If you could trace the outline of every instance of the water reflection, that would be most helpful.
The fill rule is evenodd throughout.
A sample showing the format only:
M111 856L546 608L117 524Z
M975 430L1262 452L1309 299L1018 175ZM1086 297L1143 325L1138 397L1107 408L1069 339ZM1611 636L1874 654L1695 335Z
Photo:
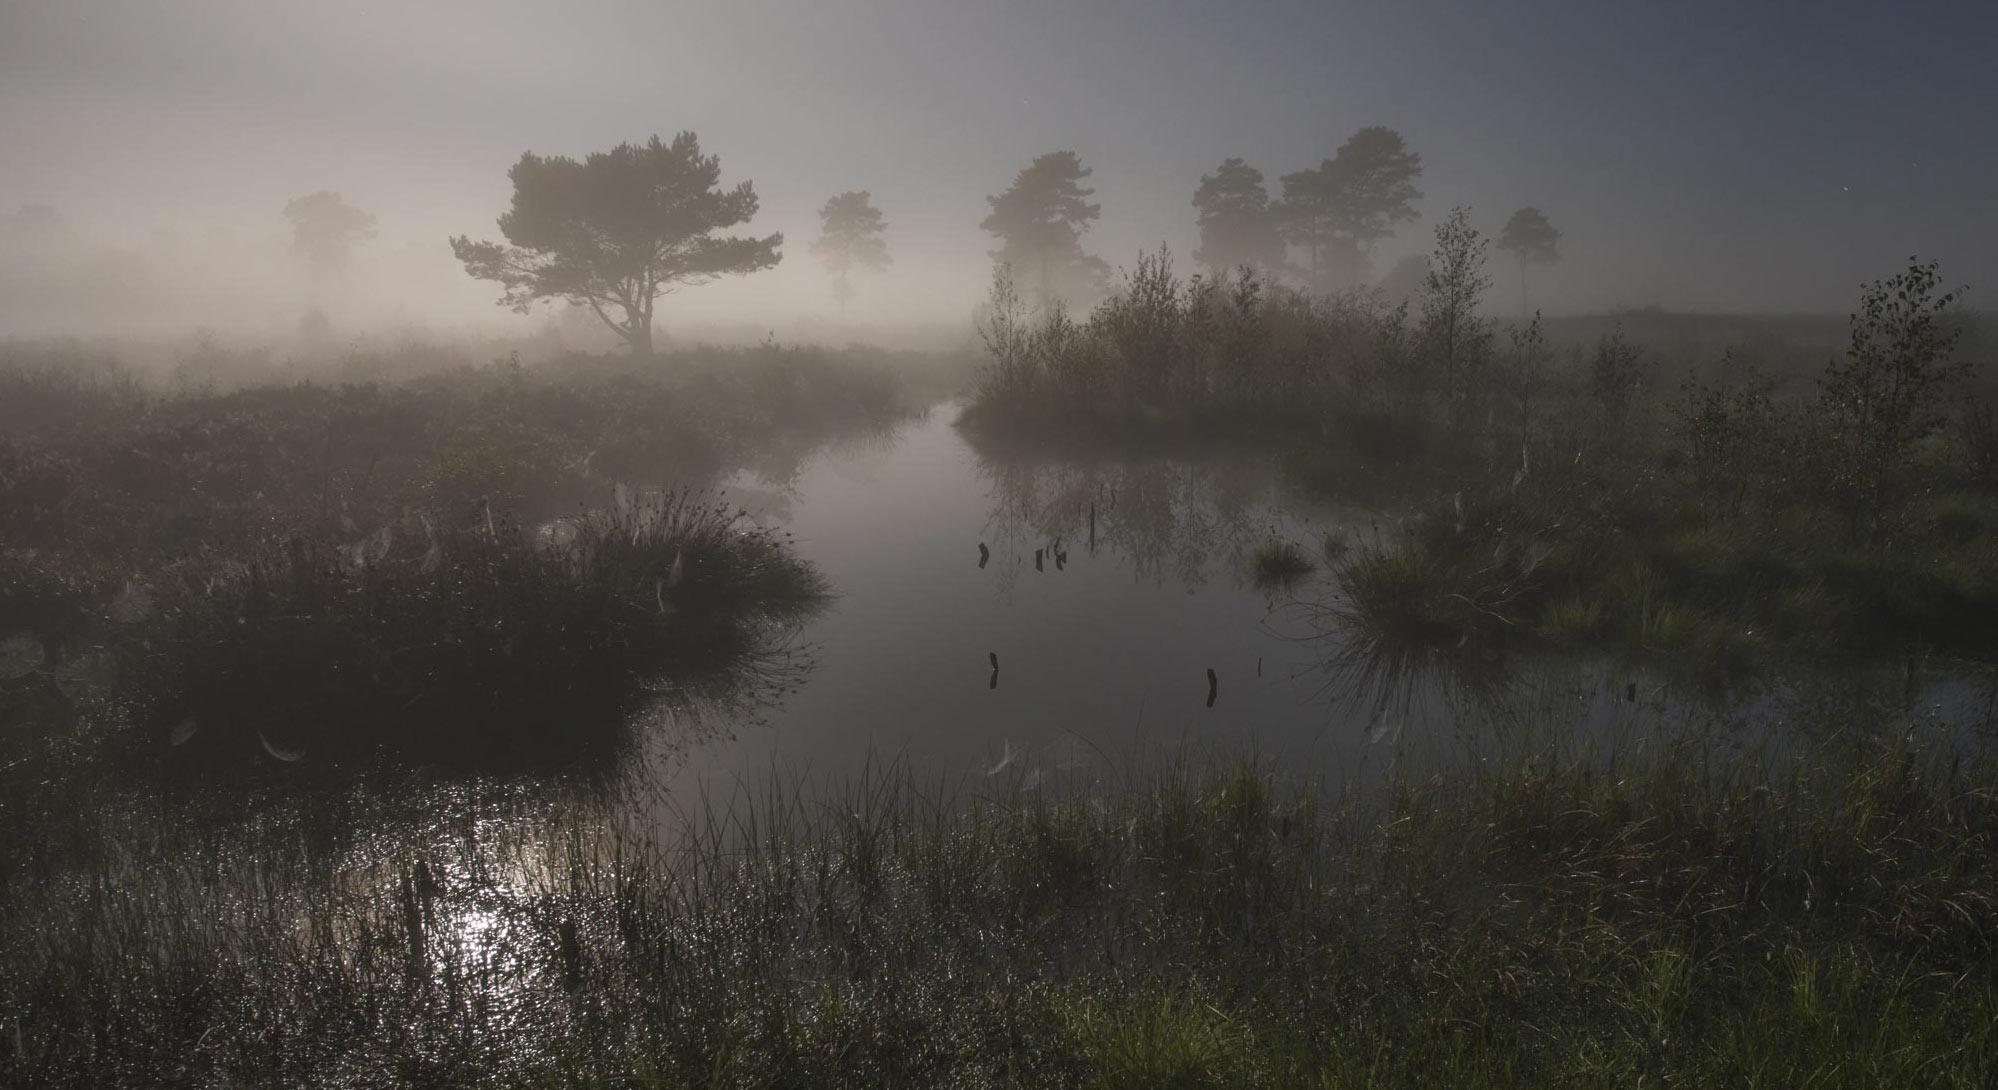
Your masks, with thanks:
M692 750L758 723L811 673L813 652L789 629L772 626L758 644L692 671L667 669L629 726L636 743L613 765L536 768L505 775L435 766L384 765L333 778L311 764L270 761L250 766L134 765L127 754L72 752L73 764L28 766L27 738L11 729L1 808L0 873L10 940L46 943L50 965L83 965L100 986L146 994L156 978L113 966L144 965L164 979L191 972L228 984L204 1015L214 1023L186 1055L192 1064L252 1039L274 1069L284 1065L271 1025L318 1025L301 1043L319 1049L287 1083L350 1082L338 1065L388 1047L419 1066L449 1057L487 1075L534 1058L523 1053L557 1039L604 954L622 940L604 890L637 888L632 876L672 858L677 846L661 833L659 789ZM340 1008L344 996L366 1003L369 1015L327 1027L322 1013ZM575 725L551 720L543 728L558 733ZM85 723L85 734L117 725Z
M1413 744L1519 734L1527 724L1558 721L1566 729L1688 730L1764 699L1751 691L1715 692L1637 661L1497 655L1449 643L1388 649L1339 622L1343 604L1330 573L1343 547L1361 548L1393 531L1391 514L1318 500L1287 487L1271 459L1233 449L1177 458L1101 449L1054 453L968 443L945 408L903 428L890 449L829 453L807 464L787 491L785 522L801 553L820 565L839 597L808 635L825 650L821 667L762 728L695 752L670 789L686 789L706 776L753 782L777 766L838 774L883 753L953 770L992 769L1006 755L1078 750L1107 768L1169 747L1256 750L1340 779ZM1273 565L1260 555L1272 540L1296 545L1301 556ZM1269 581L1258 574L1302 559L1314 570Z
M1616 740L1656 736L1722 739L1739 746L1741 738L1784 739L1800 732L1819 742L1829 732L1859 736L1896 734L1922 725L1965 740L1991 737L1998 726L1998 671L1957 663L1931 663L1914 658L1887 662L1849 662L1832 669L1822 664L1790 663L1787 669L1723 674L1665 658L1485 645L1400 639L1364 624L1336 597L1291 604L1278 612L1295 639L1322 648L1318 694L1334 717L1365 723L1369 746L1413 737L1475 751L1518 745L1538 737L1574 739L1585 744L1616 744Z
M1027 557L1034 557L1036 572L1065 571L1073 549L1128 569L1133 578L1162 586L1171 581L1190 593L1219 574L1238 588L1247 582L1249 555L1260 542L1289 535L1308 537L1311 521L1337 517L1332 507L1286 493L1269 462L1239 456L1201 461L1163 459L1066 461L981 452L976 471L991 506L985 533L1000 555L1000 588L1011 588L1025 571Z
M1294 541L1311 557L1326 530L1362 524L1350 511L1292 494L1267 458L1227 451L1196 459L1097 455L1077 460L969 446L946 408L906 427L888 452L830 453L807 466L790 492L784 523L801 552L824 571L838 598L808 634L825 651L822 666L764 731L744 732L739 741L695 756L696 771L754 779L772 764L819 769L848 768L868 752L899 752L954 768L991 767L996 745L1036 751L1077 739L1106 753L1130 752L1136 739L1193 736L1309 747L1337 727L1311 692L1319 649L1287 639L1267 626L1272 604L1318 593L1324 570L1275 585L1258 585L1251 561L1269 540Z

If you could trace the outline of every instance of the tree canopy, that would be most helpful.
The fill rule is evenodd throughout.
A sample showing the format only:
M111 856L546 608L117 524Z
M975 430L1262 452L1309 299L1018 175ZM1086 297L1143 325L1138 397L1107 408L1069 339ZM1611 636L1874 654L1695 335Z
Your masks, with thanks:
M1017 175L1009 189L987 199L993 211L979 225L999 239L1001 248L991 253L996 261L1038 276L1043 301L1098 293L1109 277L1109 266L1099 258L1086 254L1079 243L1082 235L1100 215L1100 205L1086 200L1095 190L1080 184L1092 174L1072 151L1055 151L1038 157Z
M377 220L373 215L346 204L340 194L329 191L320 191L290 200L283 210L293 229L292 252L303 260L314 277L321 277L344 267L349 259L353 245L375 236Z
M1512 214L1504 226L1497 244L1499 249L1512 254L1518 261L1533 263L1550 263L1558 259L1557 245L1561 232L1555 229L1540 210L1530 206L1519 209Z
M1519 264L1520 270L1523 313L1527 308L1526 266L1530 264L1550 264L1559 259L1557 244L1561 234L1538 208L1529 206L1518 209L1510 216L1503 228L1497 243L1499 249L1511 254Z
M852 295L850 275L854 269L880 270L891 262L883 235L886 225L879 210L872 205L869 190L843 192L829 199L820 211L821 235L810 247L834 279L834 293L843 315L845 305Z
M1379 126L1360 129L1317 168L1282 176L1283 196L1276 209L1285 241L1305 249L1309 262L1308 273L1315 287L1358 283L1365 279L1374 242L1393 233L1395 224L1417 218L1412 204L1423 196L1414 183L1422 174L1421 155L1408 150L1398 131Z
M1217 272L1244 265L1267 271L1281 263L1282 243L1277 235L1263 173L1239 158L1227 158L1213 174L1202 177L1191 202L1199 211L1200 246L1193 255L1197 262Z
M541 299L560 299L589 308L640 356L652 353L652 318L656 299L680 285L702 284L723 275L750 273L777 265L782 234L761 237L716 236L715 232L747 222L759 209L750 181L722 190L718 157L702 155L696 134L682 131L668 146L656 135L643 145L624 143L607 152L591 153L584 161L525 153L509 172L514 189L511 208L497 220L507 244L452 238L453 251L472 277L499 282L505 288L500 302L524 313Z

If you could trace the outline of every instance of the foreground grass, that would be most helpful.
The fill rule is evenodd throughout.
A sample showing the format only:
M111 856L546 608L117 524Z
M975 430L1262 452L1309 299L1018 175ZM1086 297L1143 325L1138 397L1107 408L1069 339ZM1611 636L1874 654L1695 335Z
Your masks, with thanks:
M959 793L894 767L826 795L776 788L747 803L693 806L655 834L456 797L444 822L389 849L307 849L300 815L225 834L143 817L152 837L103 836L101 852L17 862L0 905L0 1071L30 1085L254 1084L664 1086L1007 1085L1064 1086L1989 1086L1998 1070L1998 764L1908 737L1752 752L1689 745L1611 755L1544 747L1476 766L1403 767L1383 793L1339 798L1250 764L1186 767L1050 793Z

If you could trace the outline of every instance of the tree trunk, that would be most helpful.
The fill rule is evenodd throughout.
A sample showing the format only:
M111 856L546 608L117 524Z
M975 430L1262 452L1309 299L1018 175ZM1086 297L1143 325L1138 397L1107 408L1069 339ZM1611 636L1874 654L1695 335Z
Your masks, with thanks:
M654 353L651 323L640 317L626 331L626 338L630 347L633 358L651 358Z
M653 320L655 299L648 285L645 294L641 295L639 308L630 317L633 335L631 341L633 356L639 358L650 358L654 355L653 334Z

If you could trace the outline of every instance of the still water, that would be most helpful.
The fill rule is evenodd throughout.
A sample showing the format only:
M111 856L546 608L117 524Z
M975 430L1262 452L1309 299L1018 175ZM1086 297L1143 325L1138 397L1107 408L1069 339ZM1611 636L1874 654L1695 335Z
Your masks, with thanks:
M956 408L946 403L888 436L819 454L784 488L739 478L729 493L765 523L794 535L796 550L827 576L837 597L794 645L810 665L801 686L755 720L740 721L687 753L677 776L759 780L772 769L839 776L892 757L948 773L1012 769L1031 778L1085 764L1118 765L1184 746L1195 752L1244 752L1345 779L1402 733L1410 707L1384 713L1324 668L1341 639L1324 612L1333 600L1321 543L1328 532L1352 543L1387 533L1385 516L1312 498L1284 486L1272 462L1240 454L1199 460L1110 458L1086 462L983 455L954 427ZM1273 536L1298 543L1319 567L1315 573L1281 590L1260 586L1252 573L1252 553Z

